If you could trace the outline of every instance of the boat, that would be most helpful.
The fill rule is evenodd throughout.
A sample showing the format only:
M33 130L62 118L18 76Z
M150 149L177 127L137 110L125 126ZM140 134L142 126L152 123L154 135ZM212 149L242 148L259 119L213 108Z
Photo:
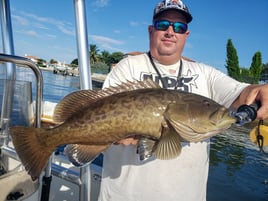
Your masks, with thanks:
M4 50L0 55L0 68L5 70L6 78L0 81L0 168L0 201L4 200L43 201L74 201L96 201L99 193L102 176L102 158L100 157L95 161L89 165L82 168L74 167L66 158L60 149L59 149L52 155L46 168L36 182L33 182L29 176L25 171L12 144L9 137L9 129L12 124L22 123L36 127L41 127L43 122L47 122L51 121L51 115L55 106L54 103L48 103L43 100L43 84L42 71L29 59L15 55L13 42L11 20L11 14L9 0L0 0L0 20ZM241 127L235 130L231 130L220 136L216 136L211 142L211 159L208 183L207 200L267 200L268 192L268 188L267 167L268 163L267 156L268 148L264 151L267 153L261 153L256 145L251 143L248 138L249 129L251 125L248 127ZM87 35L85 19L85 11L84 0L74 0L76 23L76 29L78 56L80 66L78 75L80 80L80 89L92 89L93 82L102 83L105 77L98 75L90 74L90 67L88 59ZM27 81L20 81L16 80L15 68L25 68L30 69L34 73L36 81L36 87ZM10 111L15 111L15 114L20 116L21 122L13 122L12 118L13 112ZM36 96L34 101L32 93L34 87ZM133 55L140 53L134 52Z
M32 181L24 169L10 139L9 129L14 122L12 122L12 111L15 109L23 121L23 125L33 126L39 129L42 125L42 120L48 120L47 114L50 113L51 108L45 109L47 105L43 100L43 83L42 72L36 64L29 59L15 55L14 51L13 36L11 22L11 12L9 0L2 0L0 3L0 12L2 36L4 49L0 56L0 68L4 69L6 73L6 79L0 80L0 87L2 87L0 96L2 105L0 127L0 186L1 192L0 201L4 200L46 201L73 200L88 201L97 200L101 179L102 166L101 157L94 162L82 168L76 168L68 161L62 152L58 150L51 156L47 166L40 177L37 181ZM76 34L79 65L80 89L92 89L92 84L88 54L88 44L86 23L85 0L74 0L76 28ZM32 83L16 80L16 67L28 68L33 71L36 79L36 99L32 101ZM53 107L56 105L49 105ZM48 112L41 112L44 110Z

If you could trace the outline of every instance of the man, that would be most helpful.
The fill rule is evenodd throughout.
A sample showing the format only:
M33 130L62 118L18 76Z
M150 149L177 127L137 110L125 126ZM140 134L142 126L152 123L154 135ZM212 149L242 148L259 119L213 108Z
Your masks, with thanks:
M154 11L153 20L153 24L148 27L150 43L150 52L134 56L129 56L118 63L108 76L103 87L119 84L128 80L143 80L149 77L160 84L163 88L167 88L177 90L181 90L206 96L227 107L232 107L236 108L242 104L250 104L257 100L261 101L262 105L258 112L258 118L264 119L268 118L268 85L250 85L238 82L209 66L183 59L182 52L186 41L190 33L188 29L188 24L193 19L188 9L182 1L167 0L158 3ZM209 162L209 140L197 143L182 143L182 151L179 157L171 160L160 160L153 158L141 162L136 152L137 146L137 139L129 138L120 141L121 145L112 145L104 154L103 175L99 199L99 201L161 201L165 200L170 201L180 200L191 201L202 201L206 200L206 190Z

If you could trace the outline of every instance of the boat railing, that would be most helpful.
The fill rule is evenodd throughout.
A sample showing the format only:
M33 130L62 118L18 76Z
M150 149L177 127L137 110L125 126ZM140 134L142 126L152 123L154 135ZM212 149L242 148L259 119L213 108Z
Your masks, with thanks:
M0 63L15 63L19 67L26 67L30 68L34 72L36 79L36 86L35 117L34 126L37 128L41 127L41 114L43 94L43 80L42 73L37 65L29 59L22 57L4 54L0 54ZM52 155L45 171L45 176L49 177L51 174L64 180L75 184L79 186L80 191L79 196L81 201L85 198L83 195L87 192L81 192L89 189L83 188L83 183L81 180L81 174L83 174L83 171L78 172L64 167L63 166L52 163ZM19 158L14 148L7 145L5 142L1 147L1 153L2 155L19 161ZM3 130L1 129L0 137L2 137ZM44 201L45 199L40 198ZM44 177L43 180L44 183ZM41 195L42 196L43 192Z
M33 62L29 59L22 57L11 55L4 54L0 54L0 63L3 62L10 63L14 63L21 66L30 68L34 73L36 78L36 95L35 110L36 108L34 125L36 127L41 127L41 111L43 95L43 80L42 73L38 66Z

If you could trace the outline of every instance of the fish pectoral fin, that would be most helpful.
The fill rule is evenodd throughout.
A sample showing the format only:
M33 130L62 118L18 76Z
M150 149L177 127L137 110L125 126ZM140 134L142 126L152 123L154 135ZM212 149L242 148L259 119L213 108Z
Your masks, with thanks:
M139 156L141 161L147 160L148 159L153 155L153 151L156 144L157 143L156 140L147 138L145 137L141 137L139 140L137 147L137 153Z
M175 158L180 155L181 149L181 144L180 137L175 130L171 127L163 127L162 134L162 135L158 142L154 151L156 158L163 160L167 160Z
M93 161L98 155L107 149L109 145L88 145L74 144L70 144L65 147L64 152L65 154L73 165L81 167L82 166Z

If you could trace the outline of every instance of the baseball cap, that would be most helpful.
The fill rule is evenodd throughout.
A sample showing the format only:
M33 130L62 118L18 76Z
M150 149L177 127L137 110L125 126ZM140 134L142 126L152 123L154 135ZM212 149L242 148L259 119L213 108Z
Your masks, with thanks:
M189 11L189 10L185 4L180 0L164 0L157 4L154 10L153 19L154 19L161 13L168 10L176 10L185 16L187 23L191 22L192 21L192 17Z

